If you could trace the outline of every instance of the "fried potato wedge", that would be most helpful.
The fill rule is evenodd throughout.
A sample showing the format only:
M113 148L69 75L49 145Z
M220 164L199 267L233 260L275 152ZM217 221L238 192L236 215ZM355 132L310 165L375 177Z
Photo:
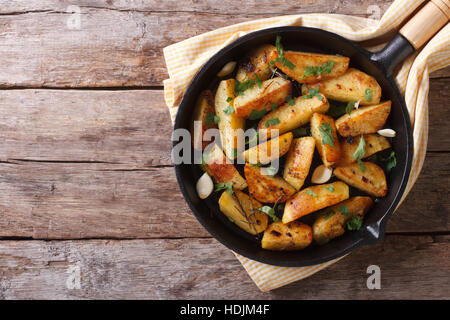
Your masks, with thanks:
M259 47L252 51L241 61L239 63L238 72L237 70L236 78L240 83L248 79L255 80L255 73L259 79L263 81L268 79L272 73L269 62L269 58L276 49L273 45L266 44Z
M303 223L296 221L285 224L281 222L275 222L269 225L265 231L261 242L262 249L277 251L285 251L300 250L310 245L312 241L312 231L311 227Z
M319 86L320 92L324 94L329 99L345 102L356 101L354 102L360 101L360 105L375 105L380 103L381 95L381 88L375 79L371 76L359 70L353 68L349 68L346 73L339 77L328 80L322 81L320 83L308 85L302 87L302 93L307 94L308 90Z
M248 118L253 111L270 110L273 103L277 105L284 103L287 96L291 94L291 82L280 77L278 77L264 81L261 86L255 85L251 88L244 91L242 95L238 95L234 100L234 108L237 116L243 118Z
M202 167L209 175L213 177L216 183L223 183L232 182L233 188L241 190L246 188L247 186L246 180L242 177L233 164L224 154L220 147L215 144L213 144L209 150L209 145L205 150L205 163Z
M339 181L334 183L312 186L304 189L299 192L289 199L286 203L282 219L283 223L288 223L308 214L343 201L349 198L349 187L343 182Z
M262 143L245 151L243 154L246 162L252 164L268 164L273 160L281 157L288 152L293 139L293 133L289 132L285 134Z
M342 202L330 208L325 209L319 214L312 227L314 240L320 244L325 244L330 240L339 237L345 233L346 225L347 221L352 218L356 218L362 221L365 215L373 205L373 200L369 197L357 196Z
M308 123L315 112L320 113L328 112L329 106L328 100L322 95L320 94L311 98L306 98L306 96L298 97L294 99L294 105L290 105L289 103L285 103L275 110L268 113L261 119L258 125L258 130L261 139L268 138L275 135L276 133L281 134L289 131ZM274 124L270 124L270 119L278 119L280 123Z
M292 70L286 64L284 67L282 63L275 63L275 66L286 74L300 83L315 83L322 80L331 79L343 75L348 69L350 58L332 55L290 51L285 51L283 56L295 66ZM269 60L274 60L278 58L278 52L275 50Z
M264 174L263 168L248 164L246 164L244 168L245 176L247 180L250 195L255 198L255 199L264 203L280 203L284 202L295 193L296 189L281 178L281 177Z
M207 145L211 143L210 141L204 141L204 134L208 129L215 128L216 126L213 120L213 115L215 114L214 103L214 98L212 92L209 90L203 90L200 94L196 102L191 125L190 129L191 133L193 148L199 150L203 150Z
M372 106L361 107L353 111L349 114L345 114L336 120L336 126L340 135L344 137L355 136L363 134L375 133L383 127L389 115L391 108L391 101L387 101L380 104Z
M263 205L246 194L238 190L235 190L235 194L230 194L226 191L224 191L218 201L220 210L224 214L234 223L240 228L249 233L255 235L261 233L267 228L268 222L268 216L264 213L258 210Z
M353 163L357 161L353 156L360 142L361 136L355 137L350 137L341 141L341 157L336 166L345 166ZM377 134L364 134L365 148L365 153L363 157L364 159L376 153L391 147L391 145L387 138L384 137Z
M334 171L334 173L338 178L352 186L367 193L376 197L382 197L386 196L388 188L387 187L386 178L383 170L377 165L371 162L362 162L365 169L363 173L359 164L355 163L345 166L341 167L337 167Z
M238 147L238 142L243 140L245 126L245 119L238 117L235 112L229 113L230 110L233 111L233 101L235 97L234 89L236 80L232 79L220 81L215 98L215 113L220 119L218 126L221 136L222 148L229 159L236 159Z
M310 169L313 156L315 148L315 139L312 137L303 137L301 138L294 139L292 143L286 159L283 175L284 180L294 187L297 191L301 189L308 174Z
M314 113L311 119L311 132L316 142L317 149L322 159L323 164L328 167L333 166L340 159L341 153L340 143L337 134L335 123L333 118L323 114L318 113Z

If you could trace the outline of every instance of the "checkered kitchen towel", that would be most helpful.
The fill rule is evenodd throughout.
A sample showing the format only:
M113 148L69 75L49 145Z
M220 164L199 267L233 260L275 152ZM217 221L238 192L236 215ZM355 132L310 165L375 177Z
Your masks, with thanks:
M164 89L165 99L170 111L172 122L175 118L176 113L183 94L191 80L202 65L216 52L240 37L250 32L262 29L283 26L302 26L319 28L336 33L353 41L362 41L378 37L397 28L424 0L396 0L379 21L370 19L342 15L324 14L303 14L277 17L241 23L212 31L183 41L164 48L164 54L170 78L164 81ZM405 194L409 192L416 180L422 167L426 152L428 133L428 107L429 73L450 65L450 24L447 24L422 50L406 60L401 68L395 76L398 85L405 98L413 126L414 144L414 155L411 174ZM307 277L323 269L339 260L338 259L321 264L305 267L279 267L257 262L235 254L253 280L262 291L268 291ZM368 50L379 50L384 44Z

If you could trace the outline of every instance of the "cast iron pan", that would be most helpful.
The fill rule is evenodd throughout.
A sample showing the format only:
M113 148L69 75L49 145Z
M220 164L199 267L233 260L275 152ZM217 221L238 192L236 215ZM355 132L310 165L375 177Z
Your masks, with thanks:
M322 246L313 244L301 251L285 252L275 252L262 249L259 240L243 231L227 219L219 210L217 202L220 193L216 193L201 201L196 192L196 183L202 172L197 164L181 164L175 166L176 175L181 190L189 206L202 225L219 241L231 250L248 258L273 265L284 266L306 266L324 262L340 257L361 246L377 243L384 238L386 223L398 204L404 192L410 172L413 154L413 145L412 130L406 105L393 79L392 71L395 66L415 50L413 41L409 42L406 36L399 34L379 53L368 52L357 45L338 35L318 29L292 26L267 29L251 33L240 38L215 54L199 71L187 89L180 105L173 130L182 128L189 129L194 106L197 98L202 90L215 88L220 80L215 76L228 61L237 61L253 48L263 44L274 44L277 35L281 36L284 49L342 55L350 58L351 65L375 77L382 89L382 101L392 100L392 107L388 126L396 131L396 136L391 142L397 157L397 165L387 176L389 191L386 197L375 200L375 205L365 217L363 225L359 231L346 233ZM301 221L307 222L311 225L312 216ZM351 197L359 193L352 188ZM426 40L430 39L432 35L426 35ZM414 19L421 15L421 11ZM179 142L174 141L174 146Z

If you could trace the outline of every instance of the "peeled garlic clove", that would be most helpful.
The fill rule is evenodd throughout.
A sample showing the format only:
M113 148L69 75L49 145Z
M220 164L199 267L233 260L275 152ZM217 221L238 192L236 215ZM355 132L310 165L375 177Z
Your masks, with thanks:
M313 173L311 180L312 183L317 184L321 184L325 183L331 178L333 170L332 169L325 166L325 165L321 165L317 167L316 168Z
M385 137L394 137L396 136L396 132L394 130L390 129L380 129L382 130L378 130L378 134Z
M236 66L236 62L235 61L231 61L226 64L225 65L217 75L219 77L224 77L232 73L234 70Z
M199 179L197 182L196 187L197 192L200 198L203 199L207 198L212 192L214 187L213 182L210 176L206 173L204 173Z

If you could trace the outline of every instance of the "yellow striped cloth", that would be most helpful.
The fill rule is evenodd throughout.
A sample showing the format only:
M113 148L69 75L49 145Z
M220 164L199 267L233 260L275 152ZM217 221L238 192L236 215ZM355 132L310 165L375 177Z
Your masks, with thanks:
M376 38L397 28L416 8L426 0L396 0L388 9L380 20L376 20L342 15L320 14L303 14L277 17L246 22L222 28L191 38L164 48L164 55L170 79L164 80L164 94L173 122L183 93L198 70L214 53L247 33L261 29L282 26L302 26L319 28L339 34L353 41L361 41ZM398 85L405 99L413 126L414 144L414 155L411 174L403 200L415 182L422 167L426 152L428 133L428 107L429 73L450 65L450 27L448 23L428 44L413 56L407 59L395 76ZM307 277L336 262L341 258L325 263L307 267L278 267L257 262L235 254L252 279L263 292L268 291ZM376 47L369 47L368 50L377 50L385 46L382 44Z

